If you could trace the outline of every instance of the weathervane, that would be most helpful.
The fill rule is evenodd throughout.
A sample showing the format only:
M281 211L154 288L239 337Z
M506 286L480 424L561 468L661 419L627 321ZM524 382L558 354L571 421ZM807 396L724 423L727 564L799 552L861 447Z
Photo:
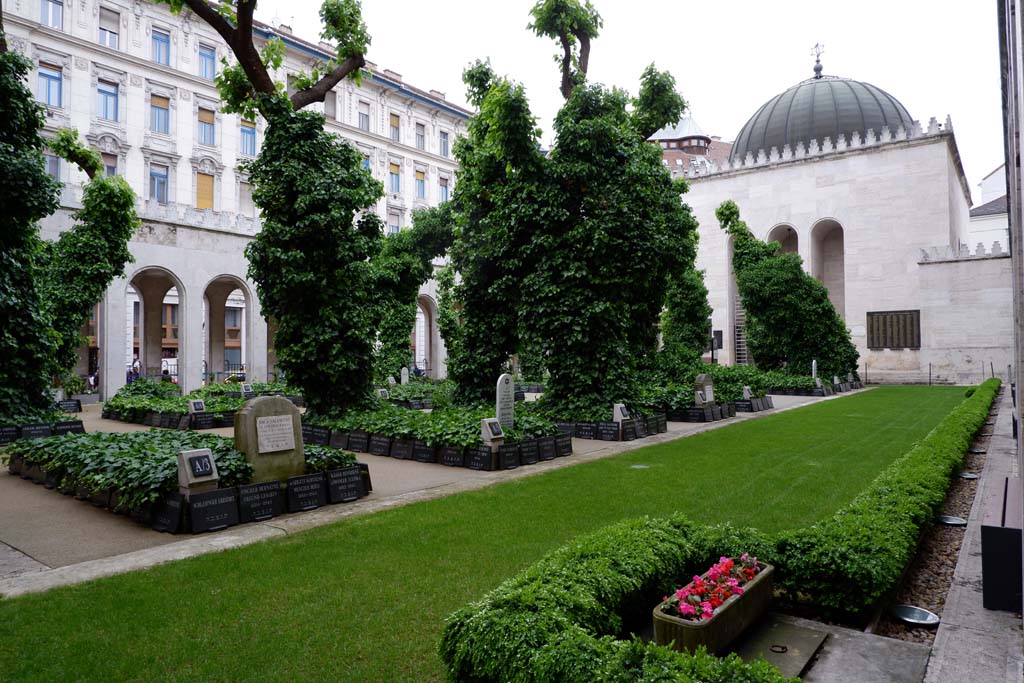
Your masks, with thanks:
M811 54L817 58L814 67L815 79L819 79L822 78L822 67L820 61L820 56L824 51L825 45L818 43L812 48Z

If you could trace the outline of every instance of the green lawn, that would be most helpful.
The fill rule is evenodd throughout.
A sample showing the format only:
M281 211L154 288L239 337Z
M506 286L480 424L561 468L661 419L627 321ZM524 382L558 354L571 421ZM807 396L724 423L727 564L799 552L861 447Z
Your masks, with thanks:
M705 523L728 521L773 530L807 525L847 503L884 467L922 437L963 398L963 388L887 387L518 481L344 521L290 537L38 595L0 601L0 680L103 680L419 681L443 679L435 648L445 616L574 536L626 517L682 511ZM632 464L647 464L649 469L629 469Z

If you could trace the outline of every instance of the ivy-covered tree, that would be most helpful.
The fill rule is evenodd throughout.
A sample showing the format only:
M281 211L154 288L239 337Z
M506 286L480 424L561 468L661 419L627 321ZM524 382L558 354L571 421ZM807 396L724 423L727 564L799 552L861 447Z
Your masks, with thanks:
M761 370L784 370L793 374L805 375L810 372L812 361L817 360L819 372L826 377L834 375L845 377L847 373L857 373L858 355L845 324L828 298L828 292L824 285L803 270L801 257L794 253L782 253L778 242L764 242L754 237L740 217L738 206L730 200L723 203L715 212L722 229L734 237L733 269L746 318L747 345L756 364Z
M82 343L80 330L113 278L123 273L124 264L132 258L126 246L137 225L134 194L123 178L109 178L97 173L102 167L99 154L82 146L75 131L62 131L49 143L39 135L45 121L43 108L34 100L24 81L32 66L26 58L6 50L6 43L0 40L0 164L6 175L0 186L0 317L0 358L0 422L15 422L38 418L51 407L50 384L56 378L66 377L75 363L77 347ZM52 243L40 239L38 221L58 210L60 184L47 174L42 152L44 147L80 166L89 177L83 192L83 207L74 214L75 225Z
M515 351L523 346L542 356L550 374L545 397L555 411L567 416L634 396L635 370L656 350L657 332L670 274L693 268L696 221L679 198L686 185L673 181L663 168L659 149L645 140L659 128L678 119L685 105L671 76L650 67L643 73L639 97L585 83L590 44L602 23L591 5L573 0L543 0L533 7L534 31L557 39L563 48L561 90L567 101L555 119L556 142L548 156L538 149L539 135L522 86L495 75L488 65L477 63L464 74L470 100L480 113L470 121L467 137L456 145L461 177L454 196L460 228L453 251L453 264L463 278L457 290L463 321L458 349L449 351L449 367L464 400L491 397L495 378Z
M408 365L410 358L410 332L415 325L419 287L433 276L433 260L447 252L452 242L452 221L450 205L446 204L413 212L413 227L385 237L381 252L373 261L376 295L381 313L378 336L379 347L375 358L375 380L382 384L390 376L397 376L401 368Z
M695 268L689 268L672 275L666 298L666 304L661 320L663 366L684 365L699 359L710 342L711 332L709 320L712 310L708 302L708 293L704 280L703 273Z

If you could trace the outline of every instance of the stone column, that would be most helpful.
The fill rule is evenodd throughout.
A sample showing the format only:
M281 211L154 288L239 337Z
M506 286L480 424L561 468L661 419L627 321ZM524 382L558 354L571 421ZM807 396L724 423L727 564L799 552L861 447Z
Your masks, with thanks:
M184 297L179 290L179 309L178 313L179 331L178 382L184 395L202 387L202 359L204 311L200 285L195 283L189 283L189 295Z
M206 297L208 314L207 341L207 369L212 381L216 381L220 378L217 373L224 373L225 321L225 307L228 296L235 289L235 285L212 284L207 288Z
M126 356L126 299L127 281L118 277L105 292L101 305L99 337L99 365L101 397L104 401L113 396L126 383L126 371L130 361Z

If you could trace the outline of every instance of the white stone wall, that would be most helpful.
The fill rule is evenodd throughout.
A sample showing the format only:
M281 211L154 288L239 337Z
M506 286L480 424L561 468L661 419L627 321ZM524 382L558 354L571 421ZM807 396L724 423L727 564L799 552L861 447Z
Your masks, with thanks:
M779 163L731 170L692 180L690 191L682 199L692 207L701 227L697 266L705 270L714 328L724 330L723 364L733 362L735 351L729 297L730 253L728 237L720 228L713 211L728 198L738 203L742 218L757 237L764 239L779 223L791 226L797 231L799 253L808 272L815 272L811 234L815 225L828 218L841 224L844 233L845 318L861 357L861 368L867 362L872 378L919 376L927 364L925 351L880 352L867 350L866 317L869 311L915 310L922 308L920 250L936 246L953 248L966 227L967 201L958 164L952 162L955 151L951 133L937 133L918 138ZM922 335L928 344L932 328L922 319ZM961 284L949 281L946 288L954 290ZM1009 336L1002 343L1009 349Z
M256 302L254 284L246 279L245 246L259 228L259 219L239 214L241 184L247 179L238 166L243 159L240 116L220 112L218 95L212 80L200 77L199 46L210 46L216 49L218 71L221 57L232 57L219 35L188 12L174 16L164 4L105 0L102 7L119 12L119 37L117 50L99 43L99 4L66 2L61 27L40 26L39 0L3 0L9 46L34 60L29 86L36 93L40 61L62 68L62 103L48 107L47 135L62 127L74 127L92 147L118 156L118 171L136 191L142 227L129 246L136 261L128 266L128 279L115 282L107 292L101 307L101 371L108 396L124 383L124 367L132 361L120 320L132 325L125 291L132 274L150 268L163 269L182 284L179 365L185 390L198 387L205 350L203 300L204 286L217 276L229 276L243 284L247 302L244 358L253 379L264 379L267 371L267 328ZM410 226L412 210L440 203L440 179L447 178L449 195L454 190L456 165L452 152L457 137L464 133L468 112L446 102L442 93L423 91L402 82L401 75L371 66L360 87L347 80L332 91L333 105L317 104L312 107L328 114L327 129L351 141L368 157L372 174L388 188L388 164L399 163L402 174L401 192L388 192L374 209L386 222L391 212L399 214L401 227ZM62 210L42 223L44 237L52 239L71 225L70 212L79 207L85 174L61 162ZM289 75L308 68L312 61L330 56L324 46L304 41L283 31L279 32L288 49L284 66L273 76L284 83ZM98 116L97 80L110 80L118 85L118 121L107 121ZM171 169L167 205L150 198L149 170L153 163L165 164ZM169 134L150 131L150 100L154 94L170 99ZM196 173L201 171L215 176L213 209L196 209ZM200 105L216 109L214 146L199 144L197 116ZM152 61L152 32L155 27L171 35L170 64L164 65ZM369 131L359 127L359 102L368 102L371 111ZM400 115L399 142L390 139L390 114ZM415 177L417 169L425 174L424 197L417 196ZM262 143L266 122L256 120L257 150ZM416 123L423 124L424 136L421 149L416 138ZM448 133L447 155L441 148L441 133ZM266 29L258 29L260 40L271 35Z

